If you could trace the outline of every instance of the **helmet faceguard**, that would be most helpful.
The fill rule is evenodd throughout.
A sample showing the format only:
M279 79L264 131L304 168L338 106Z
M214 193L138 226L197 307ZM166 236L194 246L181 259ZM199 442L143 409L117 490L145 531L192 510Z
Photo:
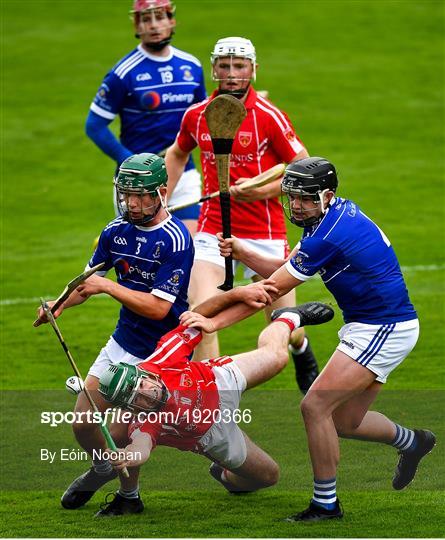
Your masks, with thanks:
M101 375L99 383L99 391L106 400L117 406L135 413L157 411L163 407L168 400L169 394L167 389L160 376L149 371L141 369L137 365L133 365L125 363L110 364L106 371Z
M175 19L175 6L168 0L135 0L133 8L130 12L136 31L135 37L142 39L144 45L150 49L157 51L161 50L169 44L173 36L176 22ZM163 18L169 18L171 31L169 36L159 41L150 41L144 39L144 35L149 34L149 21L165 19Z
M232 91L221 91L221 93L226 93L241 97L246 93L249 87L251 80L256 81L256 53L255 48L250 40L239 37L230 37L218 40L211 54L210 61L211 59L212 80L216 82L226 81L227 79L219 78L215 72L215 64L218 59L227 58L230 64L229 73L232 72L232 65L237 58L248 59L252 65L252 76L249 78L230 78L234 81L243 81L247 82L246 87L240 90Z
M131 156L122 163L115 179L116 197L117 206L124 220L136 225L146 225L155 218L161 208L165 206L165 201L159 189L167 184L167 174L164 159L154 154L144 153Z
M300 227L305 227L314 225L318 223L326 212L327 208L324 203L324 197L326 193L330 191L335 193L338 185L338 181L335 168L331 163L323 158L315 157L310 157L291 163L286 169L281 185L283 194L287 196L286 200L283 200L283 208L288 219L294 224Z

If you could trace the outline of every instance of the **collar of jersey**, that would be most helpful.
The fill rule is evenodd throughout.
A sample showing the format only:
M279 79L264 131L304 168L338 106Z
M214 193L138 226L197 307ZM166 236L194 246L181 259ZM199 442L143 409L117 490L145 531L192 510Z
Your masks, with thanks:
M173 48L169 45L170 53L168 56L162 57L156 56L151 54L145 50L142 46L142 44L138 44L137 48L145 57L152 61L161 63L170 61L173 58L174 52Z
M155 230L163 227L168 221L172 219L172 217L170 214L168 217L161 222L156 225L149 227L145 227L137 225L135 227L139 230L144 231L146 232Z

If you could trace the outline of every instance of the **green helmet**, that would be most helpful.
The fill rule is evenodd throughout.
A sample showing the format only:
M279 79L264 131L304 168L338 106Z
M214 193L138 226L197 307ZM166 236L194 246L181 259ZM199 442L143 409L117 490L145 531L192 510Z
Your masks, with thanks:
M155 154L145 153L132 155L121 163L115 181L117 204L120 212L125 220L137 225L142 225L148 223L155 217L162 205L161 199L149 207L143 207L141 202L140 208L137 208L136 216L129 212L129 207L128 200L131 195L137 195L141 197L147 194L151 195L155 199L160 199L159 188L167 185L167 173L164 159Z
M135 412L147 412L159 410L166 402L169 396L168 391L160 376L156 374L140 368L138 366L125 363L110 364L106 371L101 375L99 383L99 391L106 400L119 407ZM141 383L143 383L144 388L141 388Z

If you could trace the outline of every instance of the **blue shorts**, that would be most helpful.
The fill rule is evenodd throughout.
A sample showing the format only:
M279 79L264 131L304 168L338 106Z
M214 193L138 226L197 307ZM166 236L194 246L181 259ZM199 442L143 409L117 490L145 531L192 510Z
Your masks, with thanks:
M201 205L197 204L192 206L172 212L172 214L176 217L181 220L197 220L199 216Z

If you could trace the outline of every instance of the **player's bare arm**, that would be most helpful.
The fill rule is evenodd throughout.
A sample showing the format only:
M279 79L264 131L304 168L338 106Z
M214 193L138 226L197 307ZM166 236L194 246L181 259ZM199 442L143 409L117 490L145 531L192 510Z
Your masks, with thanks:
M259 275L266 278L270 277L273 273L284 264L285 260L280 258L269 257L265 257L249 248L243 241L232 236L232 237L224 239L221 233L217 233L218 243L221 256L226 257L232 255L233 259L239 260L244 264L255 271Z
M190 154L182 150L176 141L167 151L165 158L165 162L167 169L168 178L167 189L167 201L170 198L180 178L183 173Z
M269 305L277 298L278 291L274 285L273 280L264 280L242 287L237 287L223 294L218 294L202 303L192 311L201 314L207 317L213 316L225 309L239 302L242 302L252 307L262 309L265 305Z
M79 305L86 301L88 297L82 297L77 291L73 291L70 296L53 314L54 318L58 318L62 313L66 309L74 306ZM44 323L48 323L48 319L42 307L39 307L37 310L39 324L35 326L37 326ZM51 309L56 302L57 301L53 300L47 302L48 307Z
M214 296L199 306L199 311L183 313L180 318L181 324L191 327L199 328L208 333L212 333L236 323L263 309L267 304L260 299L256 300L252 298L252 294L264 288L273 301L282 296L298 285L302 282L290 275L283 266L269 279L236 288L221 295ZM217 314L212 317L212 312ZM260 286L259 290L254 287ZM278 285L277 277L279 281Z
M92 295L103 293L107 294L135 313L142 316L155 320L160 320L164 318L170 310L172 303L156 296L150 293L146 293L129 289L107 278L93 275L82 284L76 290L80 296L87 298Z
M196 327L204 329L204 326L199 326L205 323L206 327L212 328L212 332L228 327L250 316L264 307L255 307L246 303L244 299L250 294L248 290L251 285L239 287L238 298L240 294L243 300L225 309L216 315L208 319L209 323L206 321L194 321ZM282 296L303 282L293 277L283 265L275 272L272 275L266 282L272 282L276 292L273 300ZM265 283L264 281L257 283ZM209 302L213 301L210 298ZM193 324L188 325L193 327Z
M280 178L263 186L247 190L241 190L240 187L243 183L249 180L249 178L240 178L230 187L230 192L234 199L241 202L252 202L258 200L272 199L281 195L281 182L282 178ZM308 157L308 152L304 147L290 163Z
M151 438L148 434L137 431L132 436L132 442L123 449L117 449L117 451L107 450L110 454L110 461L113 467L118 470L121 470L126 467L134 467L139 466L146 462L149 459L153 444ZM116 459L112 458L116 455Z
M243 183L251 179L248 178L241 178L236 181L236 183L230 187L230 194L236 200L242 202L252 202L258 200L262 200L274 198L279 196L281 192L281 178L275 180L264 186L247 190L241 190L240 187Z

